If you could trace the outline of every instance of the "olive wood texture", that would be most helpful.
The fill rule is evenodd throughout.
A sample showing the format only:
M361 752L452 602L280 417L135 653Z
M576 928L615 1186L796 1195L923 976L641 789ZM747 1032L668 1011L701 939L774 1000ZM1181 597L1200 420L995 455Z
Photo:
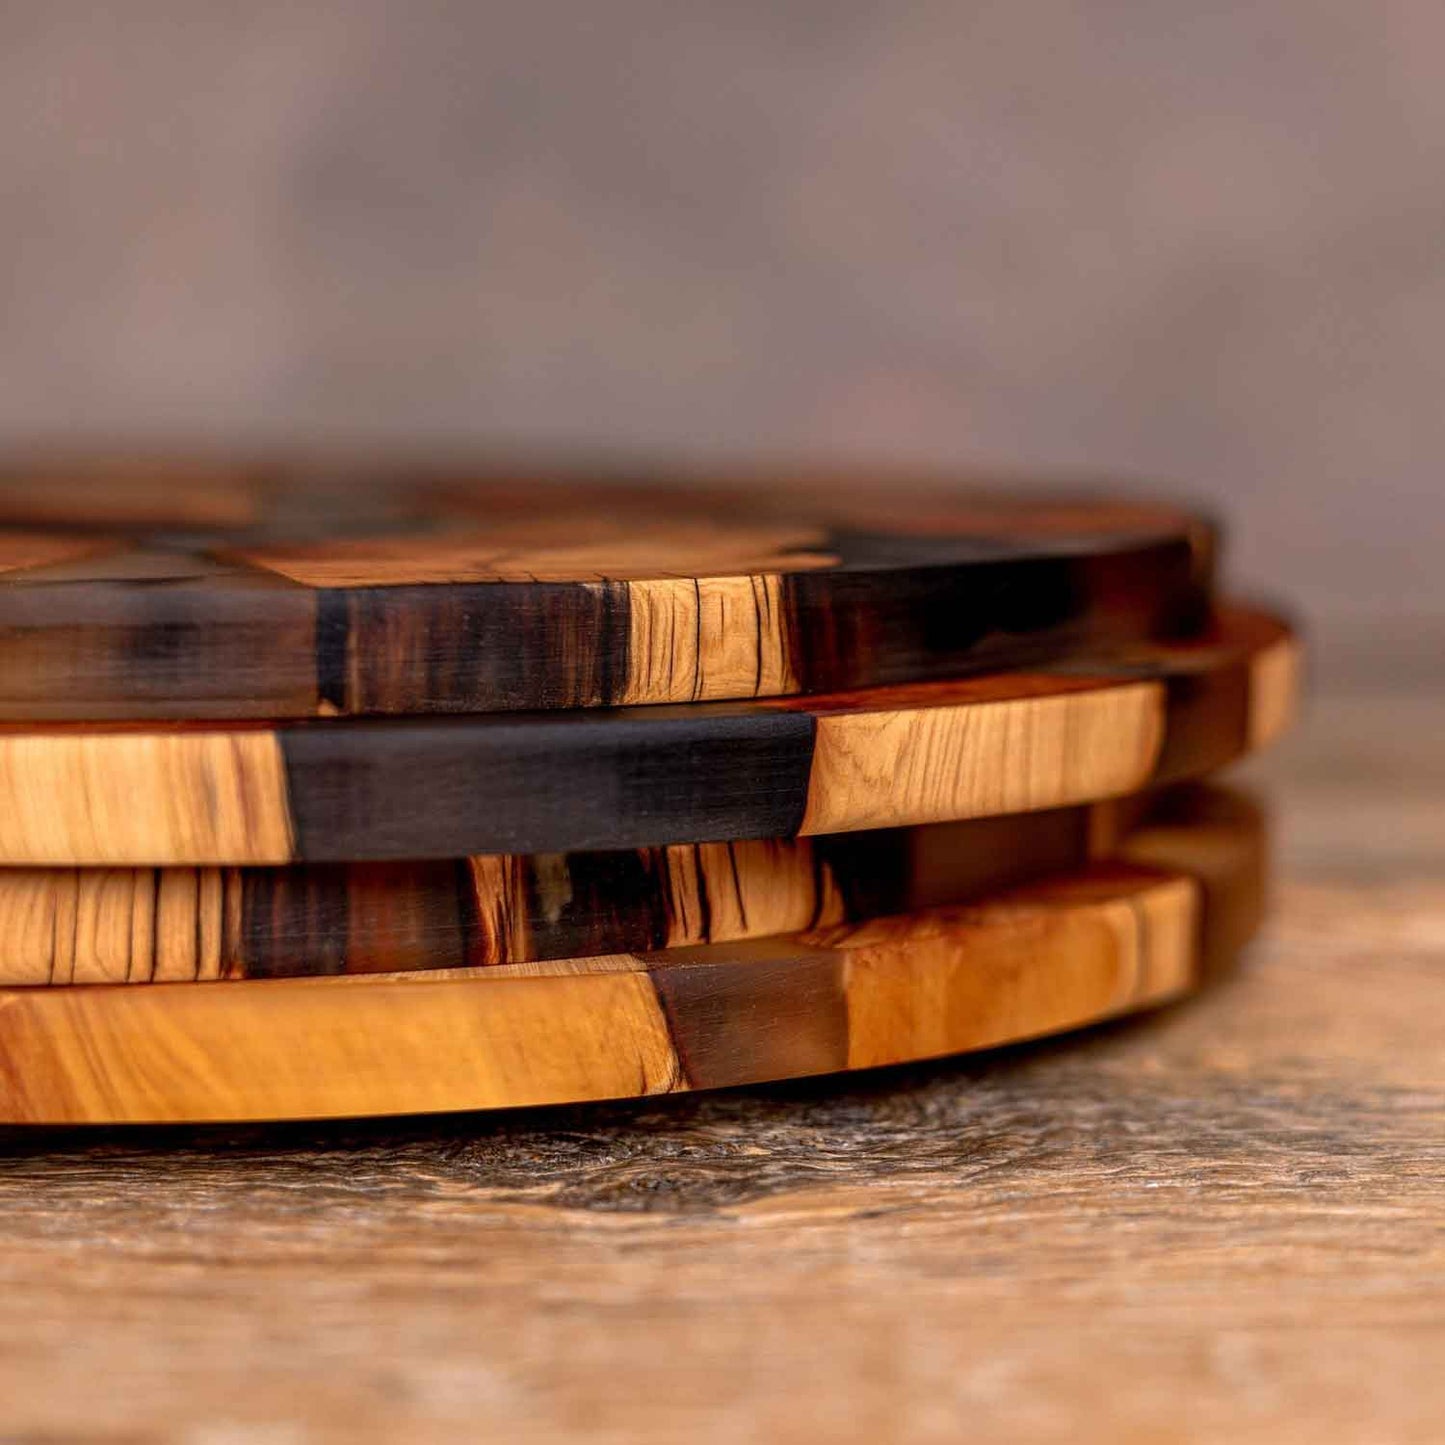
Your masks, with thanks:
M1233 609L1191 641L1142 645L1097 668L1065 663L1055 669L788 701L598 710L518 717L309 722L267 729L237 725L0 726L0 863L43 865L260 865L589 851L842 832L966 819L1091 803L1202 775L1270 741L1289 720L1297 692L1298 648L1288 627L1261 613Z
M1265 855L1260 815L1243 799L1209 794L1158 829L1142 829L1118 857L967 905L764 940L640 954L442 972L121 988L81 986L0 991L0 1121L20 1123L165 1122L347 1116L492 1108L658 1094L865 1068L993 1046L1066 1030L1179 998L1229 961L1258 923Z
M1188 634L1208 611L1215 545L1212 529L1195 515L1162 506L1042 495L836 489L585 487L459 479L415 470L272 468L250 472L137 465L108 474L104 468L14 469L0 480L0 717L13 720L208 719L479 712L687 702L822 693L1013 667L1123 642Z
M897 1445L1439 1445L1445 1409L1445 1167L1445 748L1445 692L1421 686L1431 660L1400 653L1421 620L1399 615L1325 676L1305 728L1249 771L1277 795L1281 857L1266 928L1239 968L1182 1005L1049 1041L853 1075L571 1108L316 1123L8 1130L0 1134L0 1389L7 1433L32 1445L247 1441L247 1445L536 1445Z
M740 941L950 904L1108 856L1150 797L1076 808L872 832L588 853L484 856L456 860L250 868L0 868L0 986L202 981L471 967Z

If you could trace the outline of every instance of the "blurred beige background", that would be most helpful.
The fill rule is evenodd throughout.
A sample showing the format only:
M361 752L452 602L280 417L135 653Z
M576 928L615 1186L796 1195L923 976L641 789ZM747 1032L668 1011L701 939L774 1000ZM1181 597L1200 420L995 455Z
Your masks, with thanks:
M117 437L375 439L685 451L696 458L765 454L1128 473L1223 505L1233 522L1236 575L1299 600L1334 650L1410 651L1439 668L1445 543L1445 11L1436 0L1211 4L1148 0L926 5L849 3L196 4L7 4L0 13L0 442Z

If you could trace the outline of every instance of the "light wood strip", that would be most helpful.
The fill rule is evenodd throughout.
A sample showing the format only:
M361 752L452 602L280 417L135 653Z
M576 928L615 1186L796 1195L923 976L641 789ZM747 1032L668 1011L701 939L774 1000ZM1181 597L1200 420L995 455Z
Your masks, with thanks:
M217 868L157 870L155 944L152 968L148 976L156 981L215 980L221 976L225 875Z
M77 913L71 982L81 984L106 981L116 966L124 968L126 978L143 979L148 975L155 948L155 870L100 869L77 872ZM119 956L107 959L106 952L115 948Z
M4 940L3 974L6 984L83 984L218 979L221 975L224 876L217 869L16 869L0 870L0 939Z
M0 1032L6 1063L0 1094L0 1117L17 1121L154 1121L259 1117L296 1118L491 1107L668 1092L679 1078L666 1023L647 977L634 972L505 982L505 992L452 978L418 989L395 984L335 992L323 981L225 985L162 985L147 989L27 990L0 996ZM38 1011L24 1000L52 999L53 1006ZM215 1010L222 997L232 997L237 1007Z
M799 682L788 654L786 633L781 624L784 605L781 576L774 574L658 580L627 583L629 628L628 673L621 701L628 704L671 703L798 693Z
M1195 974L1198 891L1192 880L1177 877L1136 889L1123 896L1042 905L1037 894L959 914L951 928L939 928L907 950L897 947L903 920L866 926L849 941L849 1067L867 1067L1022 1040L1171 999L1188 990Z
M1198 787L1181 799L1185 806L1178 810L1166 807L1152 817L1148 827L1138 829L1121 840L1116 855L1127 863L1159 869L1184 868L1203 890L1208 926L1204 933L1202 966L1209 973L1220 971L1255 932L1266 907L1270 889L1270 858L1265 821L1256 821L1258 836L1254 848L1240 846L1239 821L1229 792Z
M0 874L0 938L5 939L5 967L7 979L16 984L69 983L72 977L75 933L77 873L71 869L10 869ZM125 977L118 969L111 977Z
M1143 789L1155 768L1164 735L1166 697L1158 683L1144 682L997 701L892 712L823 713L819 719L803 834L989 816L1102 799Z
M526 878L521 859L513 855L487 855L468 859L473 898L476 906L479 934L478 950L481 962L528 956L531 950L528 908L525 893ZM538 855L540 887L546 911L558 917L570 900L566 888L566 873L555 866L557 855Z
M669 915L667 947L692 946L800 931L815 925L841 922L846 915L844 899L829 868L807 843L788 840L749 840L674 847L665 849L670 896L676 908Z
M9 863L71 862L93 866L117 862L285 863L294 856L284 765L277 737L263 731L110 733L73 730L53 733L0 733L0 795L7 805L0 813L0 855Z

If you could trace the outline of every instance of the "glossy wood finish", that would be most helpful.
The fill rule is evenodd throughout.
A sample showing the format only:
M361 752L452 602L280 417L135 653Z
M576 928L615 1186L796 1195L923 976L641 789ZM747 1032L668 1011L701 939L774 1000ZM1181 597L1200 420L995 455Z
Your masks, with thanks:
M1106 856L1150 799L1142 799L908 829L594 853L483 856L458 860L252 868L0 868L0 985L174 982L490 966L543 959L643 951L771 936L948 904Z
M1198 517L1161 506L1016 495L818 488L566 487L531 479L494 482L409 469L276 467L232 471L159 465L17 471L0 478L0 719L244 718L502 711L746 699L952 677L1191 631L1206 613L1213 568L1214 534Z
M1037 1037L1176 999L1226 962L1257 921L1265 853L1259 816L1247 802L1213 795L1156 837L1141 829L1145 863L1122 857L1034 883L976 904L819 929L779 939L485 969L343 978L0 991L0 1119L13 1122L130 1122L338 1116L503 1107L664 1093L878 1066Z
M268 864L582 851L816 834L966 819L1089 803L1204 774L1268 742L1288 721L1297 692L1298 649L1289 628L1263 614L1233 609L1192 641L1135 648L1104 669L1074 667L790 701L586 711L518 717L316 722L266 729L237 726L0 727L0 861L11 864Z

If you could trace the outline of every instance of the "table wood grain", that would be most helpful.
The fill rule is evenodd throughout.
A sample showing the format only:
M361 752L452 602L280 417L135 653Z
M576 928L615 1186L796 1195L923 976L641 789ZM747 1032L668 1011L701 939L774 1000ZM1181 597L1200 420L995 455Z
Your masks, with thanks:
M1241 973L1191 1004L1056 1043L866 1076L626 1105L359 1125L46 1133L0 1135L0 1438L21 1441L718 1441L1436 1441L1445 1404L1445 939L1444 698L1317 699L1310 727L1264 768L1279 798L1284 854L1274 919Z

